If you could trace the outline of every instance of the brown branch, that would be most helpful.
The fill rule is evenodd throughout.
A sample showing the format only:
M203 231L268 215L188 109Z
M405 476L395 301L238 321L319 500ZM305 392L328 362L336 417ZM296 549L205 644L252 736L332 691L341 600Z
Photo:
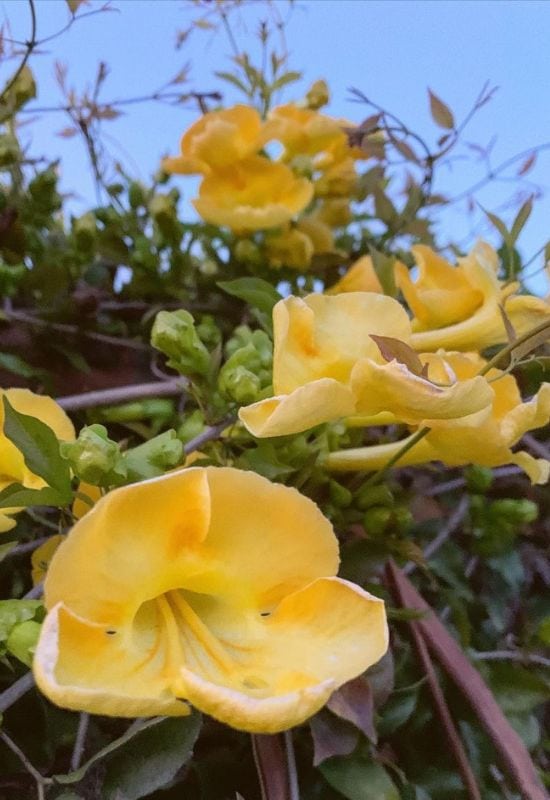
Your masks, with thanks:
M0 713L4 712L9 708L30 690L34 685L34 678L32 672L29 671L15 682L3 692L0 695Z
M428 683L436 712L443 728L454 758L458 766L466 792L470 800L482 800L480 790L470 764L462 741L447 704L430 657L425 641L422 635L421 630L416 622L412 621L408 624L417 654ZM401 582L395 580L391 562L387 569L388 578L394 593L401 606L406 607L406 601L403 595Z
M187 455L200 449L205 444L210 441L219 437L222 432L236 421L236 417L232 415L216 425L209 427L188 442L184 447L184 453Z
M4 99L15 84L26 65L31 54L37 45L36 36L37 23L36 18L36 14L34 0L28 0L31 16L31 38L24 43L26 48L23 58L17 69L2 91L0 99Z
M57 398L57 403L67 411L75 411L92 407L116 405L120 403L147 398L156 397L176 396L182 393L188 384L184 377L178 379L146 383L89 392Z
M281 735L266 735L255 734L251 735L253 753L259 780L262 800L291 800L286 757Z
M548 796L538 777L536 769L524 744L507 720L490 690L479 673L466 657L456 641L437 618L434 612L399 568L390 560L388 567L392 582L398 586L407 608L425 612L425 616L416 622L428 646L470 704L501 757L503 763L513 778L524 800L548 800Z

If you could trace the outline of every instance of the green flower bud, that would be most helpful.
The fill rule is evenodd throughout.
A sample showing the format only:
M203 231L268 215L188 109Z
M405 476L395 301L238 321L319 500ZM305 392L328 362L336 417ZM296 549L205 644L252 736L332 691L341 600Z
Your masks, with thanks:
M477 465L470 465L465 469L464 473L466 480L468 489L472 492L481 493L485 493L492 485L494 477L491 469Z
M236 244L234 250L235 258L242 263L252 265L259 265L261 262L261 252L259 248L252 240L246 239L241 239Z
M413 521L413 515L406 507L400 506L395 508L393 514L394 520L399 530L404 531L408 529L411 525Z
M146 191L143 185L137 181L133 181L129 184L128 193L129 204L133 210L145 205L146 199Z
M34 651L40 634L41 624L33 620L29 620L16 625L11 631L6 642L7 651L29 667L32 665Z
M261 383L258 376L242 365L232 365L228 362L220 371L219 380L219 387L222 394L240 405L247 405L256 401L259 397L261 387Z
M203 413L198 408L191 413L187 415L178 429L177 434L178 438L185 444L189 441L197 436L204 430L205 424Z
M537 519L538 513L538 507L536 503L526 499L518 499L507 498L494 501L491 507L492 512L511 524L521 525L530 523Z
M392 512L389 508L377 506L369 509L366 512L363 519L363 524L368 535L375 536L381 535L387 528L392 516Z
M220 344L221 340L221 333L214 319L211 315L203 315L200 321L196 326L197 333L206 347L212 350Z
M92 212L88 212L80 217L73 219L72 226L73 231L78 249L83 250L89 250L95 241L97 236L97 225L96 218Z
M127 451L124 455L124 460L130 481L137 481L159 476L178 465L183 457L183 443L177 438L176 431L172 429L161 434L138 446Z
M16 138L10 134L7 134L0 136L0 167L7 167L12 165L17 162L20 157L20 149Z
M168 421L174 413L174 405L173 401L167 398L151 398L121 404L114 406L94 409L91 413L94 420L101 422L119 422L124 423L142 420L144 418L153 418L158 421Z
M108 438L107 431L104 426L95 424L82 428L76 441L60 443L61 455L69 461L74 472L78 478L94 485L109 485L123 481L126 476L126 472L118 444Z
M329 484L329 493L331 502L338 508L347 508L351 503L353 498L350 490L332 479Z
M392 492L386 484L381 485L367 486L360 488L356 495L356 504L359 509L365 510L373 506L393 506L395 501Z
M174 312L162 311L157 314L153 327L151 337L151 345L169 357L168 365L183 374L193 374L206 375L209 370L211 361L209 353L199 337L195 328L193 317L190 313L182 309Z

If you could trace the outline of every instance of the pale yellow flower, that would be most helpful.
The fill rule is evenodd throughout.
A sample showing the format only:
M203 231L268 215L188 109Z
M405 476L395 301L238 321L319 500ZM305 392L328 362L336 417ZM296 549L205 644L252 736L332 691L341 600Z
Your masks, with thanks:
M398 360L386 361L372 336L390 337L407 343L410 338L410 322L404 309L396 300L381 294L355 292L330 296L313 293L304 299L289 297L276 304L273 311L274 343L273 374L274 396L240 409L240 419L252 434L258 437L268 437L301 432L321 423L344 417L384 414L410 424L446 424L474 413L490 405L493 393L486 380L481 377L443 387L414 372Z
M29 416L35 417L50 427L59 439L69 441L74 440L75 436L74 428L69 418L56 402L52 398L34 393L26 389L12 388L0 391L0 491L14 483L20 483L27 488L38 489L46 485L43 479L31 472L26 465L22 454L3 432L4 418L3 397L5 396L16 411ZM15 521L10 516L21 509L4 508L0 510L0 532L7 531L15 525Z
M309 236L296 228L289 228L271 236L267 237L265 241L265 253L270 266L276 268L287 267L299 270L305 270L309 267L314 251L314 246Z
M54 702L62 707L115 716L187 715L190 704L235 728L269 734L297 725L319 709L335 689L377 661L387 649L388 638L383 602L351 583L334 577L338 567L338 543L331 526L314 503L291 488L273 484L256 474L228 468L190 468L109 492L78 522L52 558L45 582L45 601L48 611L36 652L33 670L38 687Z
M536 459L525 451L512 449L526 432L546 425L550 419L550 383L544 383L532 400L523 403L515 377L493 368L485 375L494 394L490 407L449 426L437 425L398 461L400 466L414 465L432 461L440 461L450 466L473 464L490 467L512 464L520 466L529 476L533 483L543 484L549 480L550 462L544 459ZM334 471L379 470L407 443L406 439L398 442L331 453L326 460L326 466ZM471 380L486 363L479 355L470 353L445 354L444 360L437 354L421 356L439 380L443 380L447 371L442 365L450 366L459 383Z
M284 158L289 159L296 155L307 155L314 156L336 145L347 146L347 137L342 128L343 122L308 108L303 108L291 103L273 109L269 114L266 126L266 136L282 143L285 149Z
M166 172L184 174L200 173L209 174L213 171L229 168L237 161L246 159L256 154L262 147L266 140L262 133L262 123L258 112L252 108L244 105L237 105L227 109L206 113L185 132L181 141L181 156L163 159L163 168Z
M518 336L550 318L550 305L538 297L527 295L514 295L518 287L518 283L504 284L497 277L498 256L487 243L479 242L473 250L454 267L437 255L428 247L421 245L412 248L419 270L418 280L413 282L405 265L397 265L395 273L397 284L401 289L414 315L411 344L417 351L431 351L443 348L450 350L482 350L492 345L506 343L507 335L499 306L503 306Z
M236 231L251 231L276 227L286 223L307 206L313 195L313 186L306 178L296 178L286 165L272 162L262 156L256 156L235 164L222 172L216 172L206 177L201 184L198 198L193 203L199 214L207 221L217 225L227 226Z

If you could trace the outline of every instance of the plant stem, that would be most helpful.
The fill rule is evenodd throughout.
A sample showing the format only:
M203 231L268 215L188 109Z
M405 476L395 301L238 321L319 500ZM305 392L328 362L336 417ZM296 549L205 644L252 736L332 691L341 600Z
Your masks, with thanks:
M34 686L34 680L31 670L15 682L3 692L0 695L0 713L4 712L16 702Z
M186 379L182 377L172 380L152 382L100 390L57 398L57 403L67 411L75 411L92 407L113 405L133 400L155 397L175 396L183 392L187 385Z

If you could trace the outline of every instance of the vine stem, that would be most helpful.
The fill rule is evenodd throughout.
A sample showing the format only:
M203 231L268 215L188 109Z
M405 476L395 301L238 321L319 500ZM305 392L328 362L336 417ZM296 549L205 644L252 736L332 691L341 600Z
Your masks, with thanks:
M108 406L129 401L153 397L162 397L179 395L187 386L186 378L145 383L89 392L57 398L57 402L65 411L75 411L97 406Z
M291 793L287 759L281 736L277 735L251 734L253 754L260 786L262 800L295 800Z
M36 38L37 24L34 0L28 0L31 17L31 38L24 43L26 48L23 58L17 69L2 91L1 99L5 98L16 82L26 65L37 43Z

